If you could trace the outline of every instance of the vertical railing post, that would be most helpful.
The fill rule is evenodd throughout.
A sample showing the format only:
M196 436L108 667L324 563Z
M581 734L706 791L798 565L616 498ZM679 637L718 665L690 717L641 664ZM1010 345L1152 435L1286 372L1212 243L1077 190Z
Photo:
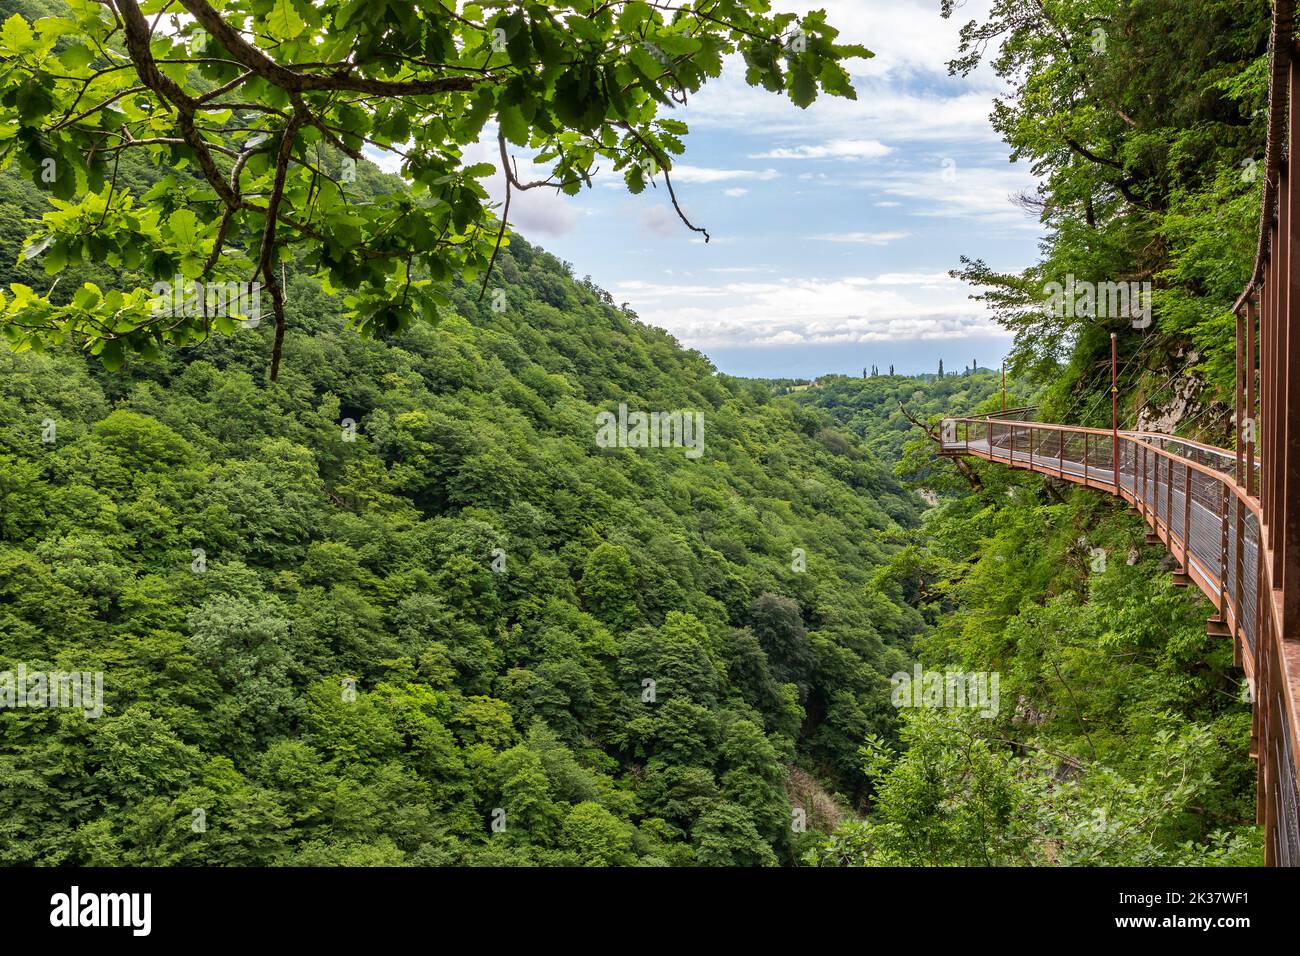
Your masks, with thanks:
M1088 481L1089 465L1088 461L1089 451L1089 432L1086 431L1083 433L1084 437L1083 462L1084 470L1084 484L1086 485Z
M1289 163L1283 163L1280 222L1284 233L1280 246L1284 306L1277 318L1281 345L1277 353L1280 360L1278 421L1280 445L1275 456L1279 470L1279 484L1275 498L1279 508L1276 563L1280 565L1281 608L1280 633L1293 636L1300 613L1300 507L1295 500L1300 493L1300 386L1290 368L1293 354L1300 345L1300 265L1294 249L1300 242L1300 201L1297 196L1295 178L1289 175ZM1289 67L1289 144L1300 144L1300 67L1292 56Z
M1285 566L1285 535L1281 519L1285 491L1283 465L1286 422L1285 418L1287 326L1291 305L1290 258L1291 220L1291 180L1287 162L1279 166L1279 201L1274 243L1269 247L1277 253L1271 257L1271 276L1274 286L1272 318L1270 324L1269 396L1270 422L1268 440L1270 477L1268 496L1269 536L1274 558L1272 565L1272 588L1281 588L1283 570ZM1290 78L1294 85L1294 70Z
M1269 468L1272 453L1269 441L1269 431L1272 419L1272 411L1268 405L1271 394L1269 371L1271 356L1272 301L1274 292L1271 275L1271 255L1264 265L1264 277L1260 292L1258 338L1259 356L1257 424L1258 454L1260 461L1260 468L1257 492L1260 500L1261 520L1261 551L1265 550L1265 536L1271 517L1269 506ZM1270 228L1270 244L1276 238Z
M1175 458L1171 456L1166 459L1166 525L1170 533L1171 543L1175 526L1174 509L1174 499L1173 494L1175 482Z
M1145 517L1147 513L1147 459L1148 447L1146 443L1142 442L1139 446L1140 450L1141 468L1141 482L1139 496L1139 512Z
M1117 340L1116 333L1112 332L1110 336L1111 342L1111 384L1112 406L1112 440L1113 478L1116 494L1119 494L1120 486L1119 451L1117 403L1118 390L1117 385Z
M1245 432L1247 439L1245 448L1247 472L1246 477L1247 495L1256 496L1258 487L1255 466L1256 431L1258 424L1256 417L1256 381L1258 373L1257 337L1258 301L1256 295L1248 298L1246 305L1247 311L1246 349L1247 353L1246 406L1251 423Z
M1190 573L1190 540L1191 536L1190 523L1193 488L1193 478L1194 472L1188 462L1184 469L1185 473L1183 543L1183 568L1185 573Z
M1160 463L1164 461L1166 470L1169 468L1169 460L1162 455L1156 455L1156 462L1154 462L1154 476L1152 482L1152 491L1156 497L1156 529L1160 528L1160 501L1161 497L1160 478ZM1165 516L1166 528L1169 521L1169 509L1165 508ZM1166 479L1170 475L1165 475Z
M1243 343L1244 320L1239 310L1235 316L1235 373L1234 382L1235 404L1235 424L1236 434L1234 438L1235 460L1235 479L1238 486L1242 485L1244 480L1243 439L1245 432L1243 417L1244 398L1243 391L1244 378Z
M1160 523L1162 496L1161 491L1161 467L1162 457L1154 447L1151 454L1152 460L1151 468L1152 472L1151 492L1152 504L1153 527L1158 531Z
M1243 553L1244 547L1244 534L1245 506L1239 494L1234 494L1236 521L1235 536L1233 606L1233 619L1237 642L1243 642L1244 626L1242 620L1242 611L1244 587L1243 576L1245 570Z
M1219 598L1220 616L1222 620L1227 620L1227 584L1229 533L1228 488L1226 482L1219 480L1221 495L1221 541L1219 569Z

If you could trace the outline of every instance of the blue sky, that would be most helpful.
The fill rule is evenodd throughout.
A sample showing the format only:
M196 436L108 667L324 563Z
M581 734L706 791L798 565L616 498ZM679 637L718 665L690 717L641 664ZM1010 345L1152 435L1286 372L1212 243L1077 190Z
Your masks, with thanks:
M663 186L634 197L627 193L619 175L599 176L594 187L571 199L538 189L515 197L510 224L527 238L568 261L650 322L710 356L721 370L735 374L810 377L827 372L861 373L864 366L895 364L900 372L961 368L974 359L991 368L999 363L1010 342L962 284L947 276L962 254L983 257L997 269L1021 269L1033 260L1040 231L1037 220L1011 203L1010 196L1033 188L1033 176L1013 163L986 119L1002 84L986 70L966 79L948 77L944 63L956 53L959 24L984 15L989 0L970 0L951 22L939 17L939 0L774 0L784 10L823 6L846 40L865 43L877 56L849 64L859 95L857 102L823 97L803 112L784 98L747 86L736 64L674 114L692 127L672 178L690 219L713 235L707 246L676 219ZM494 143L482 146L483 159L496 159Z

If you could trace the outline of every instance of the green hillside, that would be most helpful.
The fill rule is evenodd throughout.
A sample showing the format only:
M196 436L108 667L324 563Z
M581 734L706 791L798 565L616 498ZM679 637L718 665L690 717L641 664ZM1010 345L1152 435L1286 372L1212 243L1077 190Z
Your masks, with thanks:
M105 713L0 711L4 863L761 863L792 860L806 836L792 829L786 772L797 763L850 801L864 792L856 750L868 732L892 733L886 675L905 666L921 615L869 582L918 522L918 500L821 414L770 398L763 386L718 375L703 357L629 317L554 257L517 240L500 261L505 310L459 285L441 321L377 342L347 331L339 302L299 275L289 282L290 328L280 381L263 384L268 324L112 372L67 350L0 356L0 666L104 671ZM694 460L681 448L598 448L595 415L619 407L704 413L704 456ZM206 833L191 832L193 810L204 810ZM505 810L505 832L491 829L496 809Z

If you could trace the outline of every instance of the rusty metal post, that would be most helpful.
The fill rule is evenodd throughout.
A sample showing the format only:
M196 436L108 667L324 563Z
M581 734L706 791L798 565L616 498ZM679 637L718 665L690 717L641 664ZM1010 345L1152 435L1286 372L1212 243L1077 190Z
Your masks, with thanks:
M1139 447L1140 451L1141 467L1141 481L1140 490L1138 495L1140 513L1145 517L1147 513L1147 446L1144 441Z
M1278 423L1281 446L1276 457L1279 468L1279 486L1276 498L1279 507L1276 563L1281 566L1282 607L1279 634L1294 636L1297 620L1300 616L1300 508L1294 501L1300 493L1300 387L1289 367L1292 355L1300 345L1300 258L1295 253L1295 247L1300 244L1300 212L1294 177L1289 176L1289 161L1283 167L1280 219L1283 237L1280 247L1282 258L1281 294L1284 306L1276 318L1281 344L1278 353L1280 360ZM1289 144L1300 144L1300 67L1293 56L1289 68Z
M1256 414L1256 381L1258 372L1257 336L1258 300L1255 296L1247 300L1247 353L1246 404L1251 423L1246 432L1247 439L1245 449L1247 474L1246 479L1247 495L1256 496L1258 492L1255 464L1256 431L1258 424Z
M1152 530L1158 533L1160 526L1160 463L1163 458L1153 450L1152 459L1152 494L1153 502L1152 517Z
M1234 494L1236 522L1234 545L1235 550L1234 558L1233 618L1237 641L1244 643L1244 626L1242 620L1242 612L1244 585L1243 581L1244 571L1244 534L1245 506L1239 494Z
M1192 486L1194 471L1187 462L1185 469L1183 544L1183 567L1184 573L1190 573L1190 538L1191 534L1190 525L1192 496L1193 490Z
M1235 457L1235 479L1238 486L1243 485L1243 447L1242 442L1244 433L1243 412L1244 398L1243 394L1244 374L1243 351L1243 334L1244 322L1241 313L1237 312L1235 316L1235 376L1234 381L1235 403L1235 421L1236 434L1234 439Z
M1273 247L1277 254L1271 257L1271 277L1274 287L1272 317L1270 323L1270 353L1269 366L1271 415L1267 439L1270 463L1268 501L1269 541L1274 557L1272 564L1272 588L1280 588L1286 560L1285 533L1282 520L1285 489L1283 469L1286 427L1285 419L1287 323L1290 307L1289 242L1291 237L1290 180L1288 164L1284 163L1279 168L1279 207Z
M1269 505L1269 469L1272 454L1268 439L1272 418L1272 412L1268 405L1271 395L1271 384L1269 374L1271 355L1271 334L1273 289L1271 279L1271 258L1265 265L1263 285L1260 290L1259 337L1259 381L1257 438L1259 445L1260 471L1258 488L1261 510L1261 551L1265 547L1264 543L1267 526L1271 520Z
M1221 542L1219 569L1219 597L1220 619L1227 621L1227 599L1228 545L1229 540L1228 501L1228 488L1226 482L1220 480L1221 502Z
M1161 463L1165 458L1156 452L1153 456L1153 484L1154 510L1155 519L1154 527L1157 532L1161 524L1161 500L1162 496L1161 479ZM1168 515L1166 510L1166 520Z
M1116 333L1112 332L1110 336L1111 344L1111 384L1112 406L1112 439L1113 477L1114 485L1118 494L1120 486L1119 451L1117 401L1118 392L1117 385L1117 340Z
M1174 507L1175 467L1175 460L1171 455L1166 461L1166 479L1167 483L1166 512L1166 521L1170 534L1170 539L1172 543L1172 536L1175 526Z

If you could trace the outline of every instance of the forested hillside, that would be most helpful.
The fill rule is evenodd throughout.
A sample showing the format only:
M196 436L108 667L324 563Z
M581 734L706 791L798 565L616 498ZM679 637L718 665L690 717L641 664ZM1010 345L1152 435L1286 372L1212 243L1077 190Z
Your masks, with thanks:
M1205 622L1212 609L1196 590L1173 586L1171 560L1160 545L1143 545L1144 522L1102 494L999 466L972 462L979 489L974 491L947 463L949 495L928 512L916 544L896 553L877 580L886 594L905 595L923 611L927 626L916 650L928 671L999 674L1001 706L989 720L968 709L903 709L901 743L873 739L862 749L861 766L874 785L867 819L848 822L806 860L824 865L1260 865L1260 831L1254 826L1255 765L1250 756L1251 706L1228 639L1207 636Z
M1001 374L978 369L972 373L937 376L875 375L860 379L837 375L822 377L817 386L794 394L794 401L829 412L838 424L853 431L880 461L892 463L896 475L929 493L950 492L968 487L951 466L939 463L933 454L934 444L919 425L930 425L944 418L993 411L1001 407ZM1007 397L1008 408L1023 404L1022 393L1013 383Z
M919 501L823 415L769 398L766 387L717 375L704 358L625 315L563 263L518 239L499 260L505 309L459 284L441 321L375 342L346 329L340 302L301 274L289 277L290 335L279 382L264 383L269 323L113 371L68 349L0 356L0 668L104 670L105 712L96 720L65 711L0 712L4 863L763 863L794 860L807 837L793 826L788 774L823 783L796 795L818 828L839 815L821 785L851 800L865 792L856 752L867 733L893 734L886 676L907 664L920 613L867 583L917 526ZM619 406L704 413L704 456L692 460L681 448L601 449L594 442L596 413ZM23 184L5 179L7 223L36 214Z

